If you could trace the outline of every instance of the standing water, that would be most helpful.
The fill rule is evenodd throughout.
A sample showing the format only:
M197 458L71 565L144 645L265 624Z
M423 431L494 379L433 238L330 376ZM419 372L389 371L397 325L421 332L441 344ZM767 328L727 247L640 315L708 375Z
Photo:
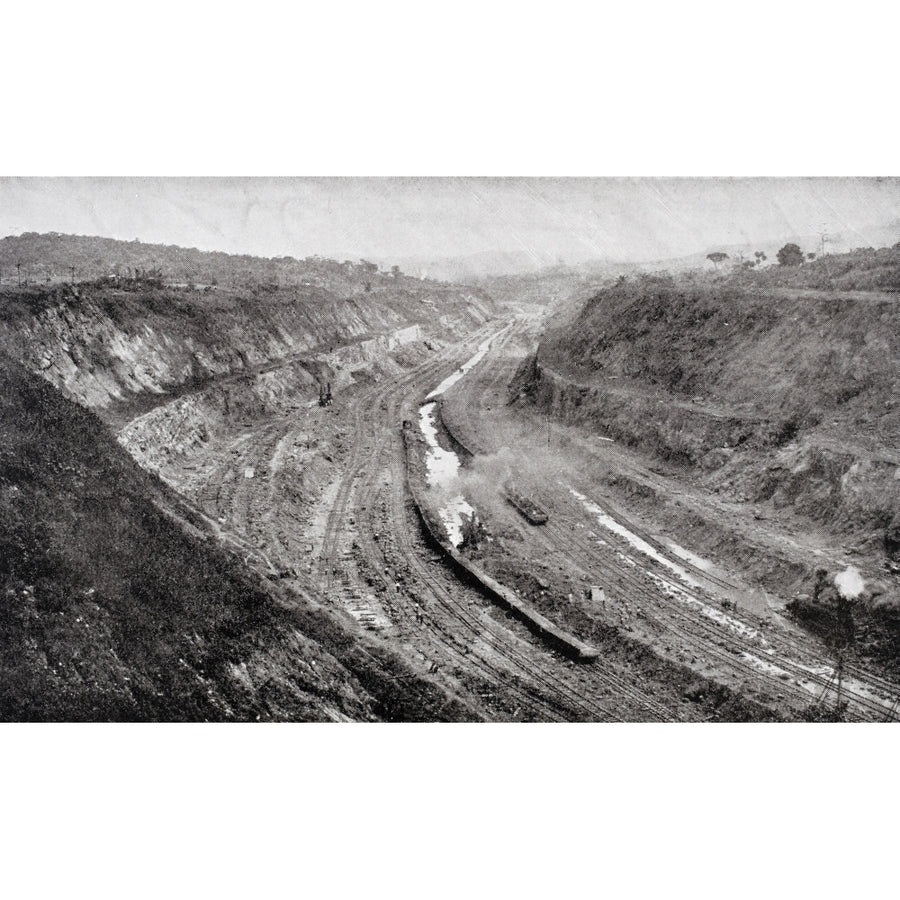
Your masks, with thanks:
M429 486L438 490L442 498L438 513L453 546L458 547L462 542L462 516L475 516L475 510L462 495L459 482L460 461L456 454L441 447L437 439L438 432L435 420L435 402L426 402L420 409L420 427L429 448L426 454L426 480ZM485 340L479 345L475 354L427 395L426 401L430 401L447 391L483 359L495 339L504 333L511 326L507 326Z
M442 394L454 385L476 365L481 361L491 347L493 341L507 330L511 326L507 326L488 338L479 345L475 354L457 370L445 379L432 391L427 395L426 400L429 400Z
M435 418L436 402L429 402L420 408L419 425L429 447L425 457L426 471L426 480L429 486L439 491L442 499L438 511L439 516L453 546L459 546L462 541L462 515L473 516L475 511L462 495L459 483L460 460L454 452L446 450L439 445L437 438L438 433Z

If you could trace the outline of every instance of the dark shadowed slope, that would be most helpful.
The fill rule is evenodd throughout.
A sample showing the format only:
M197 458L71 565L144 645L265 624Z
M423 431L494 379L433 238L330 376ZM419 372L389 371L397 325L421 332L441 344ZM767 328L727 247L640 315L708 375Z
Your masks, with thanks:
M94 414L63 398L52 386L0 356L0 646L0 720L51 720L356 719L467 718L467 712L427 680L418 679L385 649L349 634L339 621L300 598L283 595L253 579L236 559L218 546L163 484L139 468L111 437Z

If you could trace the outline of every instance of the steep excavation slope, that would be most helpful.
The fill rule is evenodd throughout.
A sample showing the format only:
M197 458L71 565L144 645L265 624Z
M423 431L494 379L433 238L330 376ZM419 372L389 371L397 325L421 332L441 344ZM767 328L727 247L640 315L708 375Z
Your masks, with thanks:
M811 591L816 568L834 569L836 555L863 567L874 596L868 598L896 631L893 609L900 598L896 548L891 544L900 508L900 405L897 400L900 319L896 295L874 291L791 290L743 275L727 278L648 276L627 279L594 295L574 321L547 331L536 352L523 361L511 386L511 403L531 406L642 454L661 476L669 474L699 498L681 518L701 551L717 551L784 597ZM623 471L619 484L632 504L645 506L664 528L680 517L663 497L679 493L654 488L652 471L647 478ZM781 538L768 541L764 550L725 533L700 506L743 518L761 532L766 521L779 524ZM801 544L810 550L805 555L792 552ZM896 636L886 642L893 656Z
M477 291L381 273L372 264L253 260L185 251L192 262L206 259L232 287L196 286L191 272L138 271L71 285L48 274L49 283L7 286L0 293L0 424L3 436L0 463L0 558L4 595L0 644L0 719L472 719L477 715L342 617L324 608L306 580L289 587L261 576L233 549L247 545L236 522L224 543L221 529L182 494L188 454L203 458L209 443L230 460L232 440L251 423L315 406L319 388L331 382L336 390L414 362L435 346L481 325L493 314L492 303ZM306 478L321 492L332 473L333 440L304 435L308 455L291 488L303 492ZM99 274L115 268L109 259L96 263ZM146 470L167 474L168 486Z
M254 373L275 363L296 359L313 364L318 357L364 341L388 337L417 324L448 332L481 323L491 312L490 302L472 290L438 286L413 279L362 275L327 285L303 284L265 289L192 289L167 287L156 279L112 279L75 286L64 284L2 291L3 314L0 323L0 340L10 353L73 398L101 412L105 419L122 421L158 402L158 398L229 375Z
M191 514L168 488L136 466L93 415L11 360L0 357L0 433L0 621L0 720L222 720L233 719L352 720L470 717L466 710L431 683L411 673L400 660L310 604L287 596L256 578L214 540L201 519Z
M602 291L587 304L578 320L563 332L549 332L536 355L520 374L520 390L566 418L591 423L615 438L702 471L717 471L717 480L740 479L742 488L759 496L775 496L812 517L844 526L885 527L898 497L896 434L900 433L900 407L896 399L900 334L897 301L891 297L826 295L789 298L758 293L732 286L681 286L667 280L647 279Z
M8 287L0 293L0 347L78 402L92 409L120 434L121 442L139 462L181 488L179 474L168 465L205 451L210 442L274 415L314 403L322 389L341 390L359 379L376 379L396 368L404 353L413 361L432 348L482 325L495 311L493 303L478 290L379 272L372 263L338 263L326 260L264 260L142 245L60 236L32 236L17 251L38 247L46 253L48 273L67 259L80 260L93 247L106 256L89 271L122 271L121 261L136 262L140 251L159 263L149 271L134 268L134 276L114 275L75 285L61 282ZM230 282L236 287L195 286L198 276ZM190 285L170 281L188 277Z

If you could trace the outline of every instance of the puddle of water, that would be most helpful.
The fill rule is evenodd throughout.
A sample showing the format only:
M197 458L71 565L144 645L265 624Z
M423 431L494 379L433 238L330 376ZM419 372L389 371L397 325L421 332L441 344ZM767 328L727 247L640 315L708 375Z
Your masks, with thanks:
M456 454L441 447L437 439L438 433L434 416L435 402L425 403L420 409L419 424L429 448L425 456L427 484L441 491L444 497L442 504L438 509L439 516L452 544L458 547L462 541L462 516L474 516L475 510L465 499L459 489L458 480L460 461ZM507 326L481 343L472 357L427 395L426 401L432 400L442 394L455 384L485 357L495 339L501 335L511 326Z
M638 536L634 534L606 513L597 505L573 488L569 487L569 492L580 501L586 510L594 515L601 526L625 539L629 544L643 554L653 559L671 570L684 582L693 587L701 587L700 583L681 566L664 556L648 543Z
M889 708L890 698L876 692L868 685L852 677L844 676L843 681L845 688L883 706L886 713ZM831 678L834 674L834 668L827 666L814 666L798 663L798 667L808 672L821 677Z
M785 670L768 662L762 660L750 653L744 652L741 654L744 659L757 669L770 675L775 675L786 682L790 681L813 695L817 695L821 689L819 684L808 679L795 677Z
M660 553L648 543L633 533L607 514L597 505L569 486L569 491L580 501L585 508L595 516L599 524L621 537L642 554L657 561L672 571L686 584L692 587L701 587L700 583L689 574L684 568ZM657 574L644 569L645 574L661 587L665 592L682 602L699 607L702 614L721 625L749 639L757 640L766 653L772 653L767 642L756 629L751 628L735 618L704 602L680 586ZM621 551L616 551L616 556L633 568L638 565L636 561Z
M479 345L476 353L457 370L445 379L432 391L426 396L426 400L430 400L441 395L454 385L476 365L482 360L490 348L494 340L505 332L509 326L488 338Z
M474 515L475 510L460 494L452 498L437 510L447 531L449 538L454 547L459 547L463 540L462 527L462 519L463 513L468 517Z
M699 607L701 613L710 619L744 637L758 642L761 648L768 654L774 654L774 651L759 632L720 610L705 603L674 583L663 577L644 569L645 574L662 588L667 593L684 603Z
M461 465L458 457L454 452L446 450L440 446L437 439L438 432L434 416L436 405L434 402L423 405L420 409L420 428L430 448L426 457L428 484L446 488L457 476Z
M705 559L682 547L673 541L667 540L666 543L670 550L683 559L704 571L710 571L712 567L712 563Z
M441 447L437 439L438 433L434 416L436 404L432 402L420 407L419 424L428 446L425 458L426 470L426 480L429 486L438 489L445 497L437 511L452 544L457 547L462 541L462 515L472 516L476 512L459 491L458 478L460 462L456 454Z
M773 664L763 660L748 652L744 651L740 655L756 669L767 674L776 676L786 681L790 680L804 687L805 689L810 690L809 682L802 682L791 677L789 672ZM812 694L816 690L812 687Z

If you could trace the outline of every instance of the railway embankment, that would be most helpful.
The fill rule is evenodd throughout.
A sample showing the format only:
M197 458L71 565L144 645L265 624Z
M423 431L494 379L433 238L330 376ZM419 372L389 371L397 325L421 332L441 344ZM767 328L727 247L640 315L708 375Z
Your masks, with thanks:
M510 589L493 578L459 552L450 539L433 502L429 502L424 461L428 446L424 437L408 419L404 424L403 435L406 454L408 486L425 537L443 556L462 579L475 587L486 597L510 613L540 638L561 652L579 661L587 662L598 658L599 651L553 623Z

